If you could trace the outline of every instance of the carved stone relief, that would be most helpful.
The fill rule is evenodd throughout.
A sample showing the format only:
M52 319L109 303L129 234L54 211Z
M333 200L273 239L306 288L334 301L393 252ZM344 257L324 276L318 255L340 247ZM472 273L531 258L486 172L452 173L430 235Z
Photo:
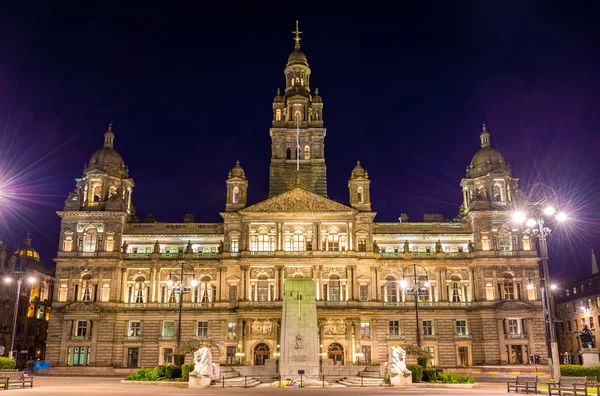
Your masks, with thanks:
M272 333L273 329L273 324L274 323L269 320L254 320L251 325L251 331L252 335L268 335Z
M324 267L322 273L324 278L327 278L332 275L337 275L341 278L346 278L347 276L347 271L345 267Z
M312 277L312 268L308 267L287 267L289 268L285 268L285 276L286 278L290 278L301 275L308 278Z
M323 322L324 330L324 335L346 335L346 321L343 319L330 319Z

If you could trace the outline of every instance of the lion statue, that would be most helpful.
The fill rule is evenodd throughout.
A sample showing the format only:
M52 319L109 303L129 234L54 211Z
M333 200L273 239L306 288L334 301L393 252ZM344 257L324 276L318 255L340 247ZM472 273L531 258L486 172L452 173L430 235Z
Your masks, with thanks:
M389 354L389 360L387 368L390 378L391 383L394 384L400 381L400 378L405 377L411 376L411 371L407 369L406 364L406 351L399 346L391 346Z
M220 373L219 366L220 365L212 363L212 354L210 348L206 347L202 347L195 352L194 353L194 364L195 362L194 370L189 374L195 376L207 377L213 379L218 378Z

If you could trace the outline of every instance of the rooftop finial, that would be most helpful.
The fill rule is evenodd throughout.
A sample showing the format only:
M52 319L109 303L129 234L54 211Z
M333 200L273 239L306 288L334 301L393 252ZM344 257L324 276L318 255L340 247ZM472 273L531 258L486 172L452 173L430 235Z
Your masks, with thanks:
M480 135L481 143L481 147L489 147L490 145L490 135L488 131L487 132L486 124L483 124L483 128L481 133Z
M112 121L111 121L108 126L108 131L111 132L112 132L112 123L113 125Z
M296 22L296 30L293 32L291 33L295 34L295 39L294 37L295 45L295 49L300 49L300 39L301 41L300 34L304 33L300 31L299 30L299 24L297 19Z
M104 147L107 148L113 148L114 144L114 134L112 131L112 121L108 124L108 128L104 135Z

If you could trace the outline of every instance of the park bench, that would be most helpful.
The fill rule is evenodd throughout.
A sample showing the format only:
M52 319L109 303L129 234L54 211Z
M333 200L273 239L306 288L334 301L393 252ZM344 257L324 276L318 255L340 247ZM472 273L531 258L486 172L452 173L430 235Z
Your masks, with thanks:
M535 394L537 394L538 376L517 376L514 381L507 381L507 392L516 391L514 392L519 393L519 390L525 390L525 393L530 393L530 391Z
M0 373L0 383L4 383L4 390L9 389L9 386L16 385L21 385L24 389L26 385L29 385L32 389L33 385L33 377L25 375L23 372L20 372L4 372Z
M549 395L556 395L560 396L565 395L574 395L572 396L581 395L588 395L587 389L588 385L587 377L571 377L561 376L558 382L548 382L548 389Z

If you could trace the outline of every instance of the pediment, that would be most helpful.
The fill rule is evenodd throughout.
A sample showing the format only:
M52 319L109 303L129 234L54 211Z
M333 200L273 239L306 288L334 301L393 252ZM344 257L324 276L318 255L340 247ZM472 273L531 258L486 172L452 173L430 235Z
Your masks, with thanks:
M354 214L359 212L357 210L301 188L296 186L296 188L248 207L239 211L240 214L288 213L320 213L331 212L347 214Z
M60 312L67 313L86 312L99 313L100 309L96 305L92 303L80 302L74 302L64 306L59 309Z

